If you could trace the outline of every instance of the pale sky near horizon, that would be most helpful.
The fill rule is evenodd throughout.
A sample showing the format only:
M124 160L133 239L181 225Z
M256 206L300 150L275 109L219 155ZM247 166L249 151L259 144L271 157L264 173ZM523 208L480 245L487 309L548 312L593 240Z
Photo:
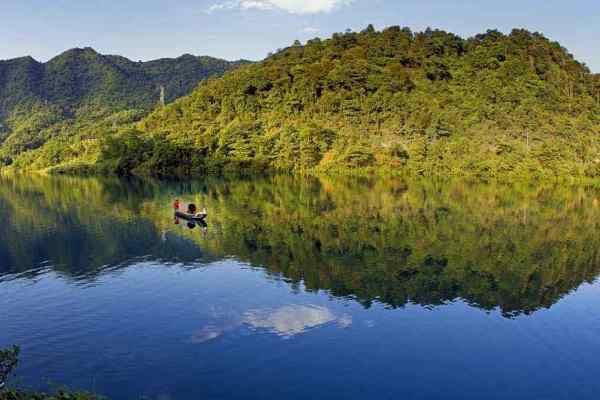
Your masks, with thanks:
M259 60L275 49L288 46L296 39L303 41L317 36L327 37L347 29L360 30L371 23L379 29L392 25L408 26L416 32L429 27L443 29L467 37L493 28L506 32L516 27L542 32L551 39L558 41L594 72L600 72L600 0L507 0L501 1L467 0L178 0L174 1L162 0L0 0L0 60L29 55L43 62L70 48L90 46L105 54L119 54L134 60L147 60L165 57L175 57L185 53L213 56L232 60L241 59Z

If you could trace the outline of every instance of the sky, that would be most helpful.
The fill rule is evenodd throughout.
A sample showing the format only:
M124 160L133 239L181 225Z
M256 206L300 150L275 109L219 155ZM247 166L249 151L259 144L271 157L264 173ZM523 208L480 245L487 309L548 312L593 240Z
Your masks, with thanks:
M122 55L134 60L147 60L184 54L206 55L233 60L241 59L260 60L270 52L290 45L296 39L303 41L316 37L329 37L333 33L351 29L357 31L372 23L378 29L393 25L407 26L417 32L428 27L443 29L467 37L493 28L509 33L512 28L523 28L544 33L550 39L558 41L594 72L600 73L600 0L505 0L499 1L477 0L117 0L0 0L0 60L30 55L43 62L70 48L91 46L101 53Z

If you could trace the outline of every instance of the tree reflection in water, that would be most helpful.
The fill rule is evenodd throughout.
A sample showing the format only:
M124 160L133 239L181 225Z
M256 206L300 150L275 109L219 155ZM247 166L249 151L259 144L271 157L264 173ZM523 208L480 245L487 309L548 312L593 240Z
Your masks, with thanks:
M600 271L599 190L587 187L555 184L541 185L511 185L374 179L296 178L281 176L249 180L210 180L190 182L164 182L129 180L30 176L0 177L0 272L7 280L16 273L34 276L48 267L73 279L90 280L109 267L124 268L140 257L151 257L167 264L215 261L232 256L287 281L296 291L301 286L309 291L326 290L334 296L353 298L368 308L375 300L395 309L411 303L434 307L460 298L484 310L500 309L507 318L549 307L584 282L594 280ZM170 203L174 196L208 206L210 226L188 229L184 223L174 224ZM245 316L247 324L285 334L278 319L257 311ZM307 314L320 314L316 308Z

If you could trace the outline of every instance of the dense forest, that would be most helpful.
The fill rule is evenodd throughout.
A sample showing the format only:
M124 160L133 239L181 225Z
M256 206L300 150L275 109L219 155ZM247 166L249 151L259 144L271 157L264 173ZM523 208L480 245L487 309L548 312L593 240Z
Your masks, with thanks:
M74 158L85 158L90 148L94 148L94 140L122 126L137 121L162 103L166 104L192 91L202 79L223 73L247 62L230 62L214 58L185 55L175 59L162 59L146 62L135 62L119 56L102 55L90 48L69 50L45 63L40 63L30 57L0 61L0 165L14 164L20 168L38 169Z
M168 100L182 95L210 71L218 74L237 64L184 57L184 65L207 63L202 73L191 73L176 60L136 64L116 56L100 56L88 49L67 52L44 67L45 71L72 71L76 77L84 72L68 67L75 60L99 58L104 62L93 63L98 78L81 80L75 90L64 84L65 73L53 74L51 80L35 72L41 66L30 59L14 60L31 80L7 76L6 63L0 65L0 81L2 110L10 109L14 98L31 94L31 106L14 106L5 123L12 132L0 150L0 157L15 170L42 169L53 172L92 172L164 176L204 174L208 172L273 170L301 172L378 172L418 175L468 175L486 178L600 177L600 79L558 44L539 34L516 28L509 35L493 30L465 39L451 33L430 29L416 33L407 28L391 27L377 32L371 25L363 31L336 34L328 40L315 39L280 50L258 63L245 65L216 78L202 82L191 94L163 106L158 103L159 82L164 82ZM47 98L35 93L53 89L55 94ZM155 106L152 113L138 122L148 108ZM66 113L71 119L67 125L63 121ZM110 103L109 113L100 111Z
M505 177L600 176L600 79L558 44L540 34L518 29L507 35L495 30L466 39L437 29L414 33L407 28L391 27L379 32L370 26L363 31L338 34L327 40L316 39L281 50L259 63L245 67L204 83L190 95L154 112L133 129L124 130L104 141L100 161L109 171L163 174L192 174L201 171L263 169L306 171L329 171L370 170L427 175L470 175L482 177Z

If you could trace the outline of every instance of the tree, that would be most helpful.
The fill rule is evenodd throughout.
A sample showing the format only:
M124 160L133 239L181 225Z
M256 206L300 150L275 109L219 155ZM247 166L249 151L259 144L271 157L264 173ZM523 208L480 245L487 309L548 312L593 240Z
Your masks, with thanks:
M0 390L4 388L7 381L10 376L16 367L18 363L18 358L20 351L19 347L13 346L11 349L0 350Z

